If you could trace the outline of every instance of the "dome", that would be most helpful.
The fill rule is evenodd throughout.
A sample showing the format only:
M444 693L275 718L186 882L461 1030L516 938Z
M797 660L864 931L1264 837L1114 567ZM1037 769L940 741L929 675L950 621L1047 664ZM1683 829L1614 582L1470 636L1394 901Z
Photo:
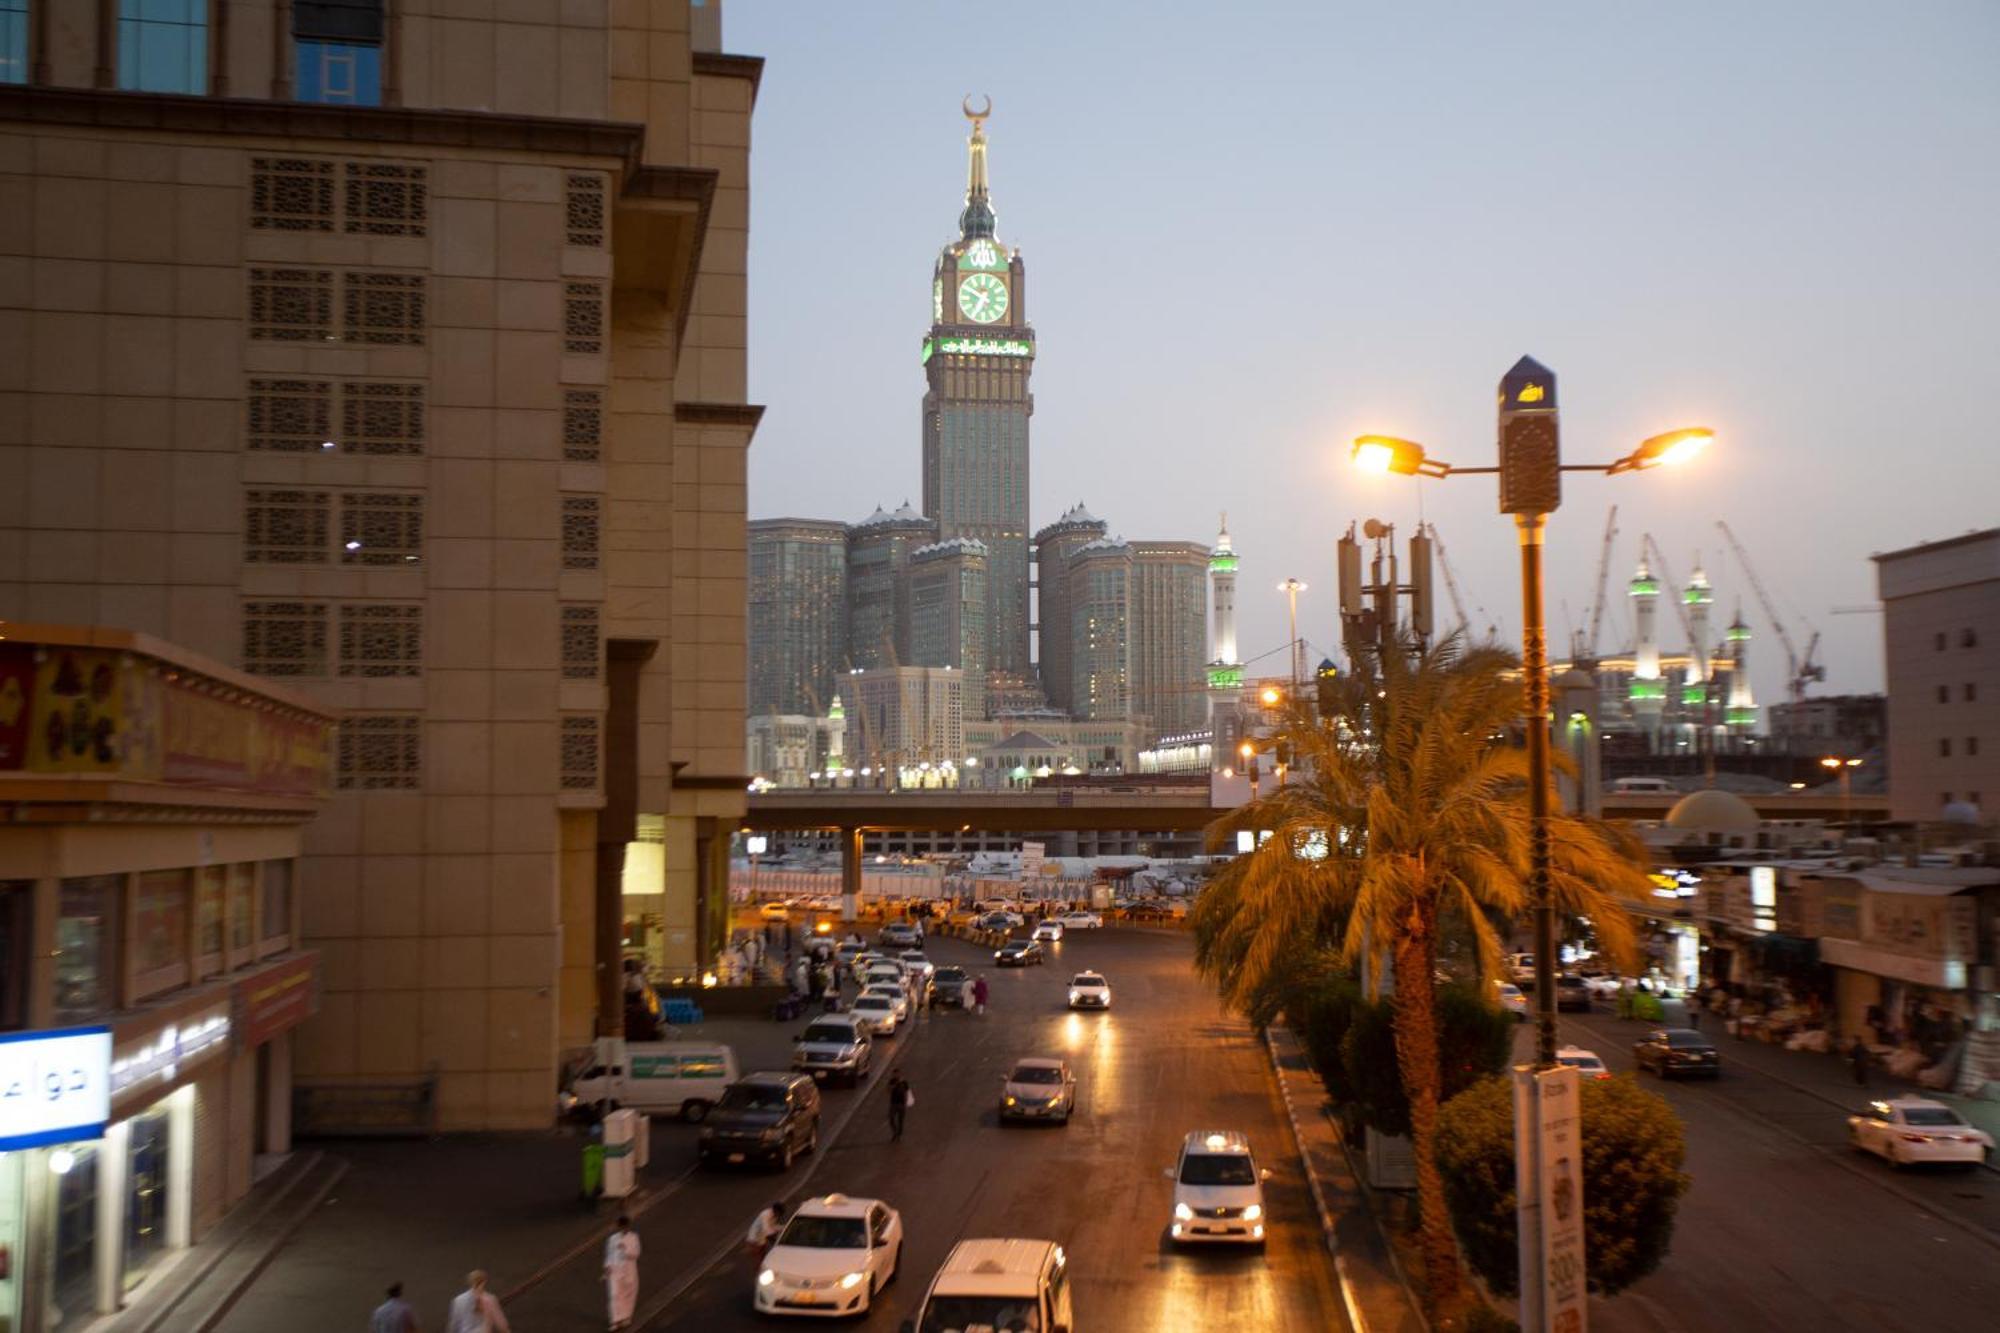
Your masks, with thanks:
M1761 819L1753 807L1741 797L1718 789L1705 789L1689 794L1676 803L1666 817L1667 826L1692 832L1753 833L1760 829Z
M1963 825L1976 825L1982 822L1982 817L1979 807L1975 804L1963 801L1953 801L1943 807L1940 817L1944 823Z

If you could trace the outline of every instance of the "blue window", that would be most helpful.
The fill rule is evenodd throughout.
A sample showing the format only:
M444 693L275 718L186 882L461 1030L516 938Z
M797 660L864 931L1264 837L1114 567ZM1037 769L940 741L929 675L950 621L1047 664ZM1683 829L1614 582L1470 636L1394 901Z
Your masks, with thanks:
M369 44L326 42L301 39L297 41L296 95L299 101L373 106L381 103L380 46Z
M28 29L27 0L0 0L0 83L26 83L28 74Z
M207 91L208 63L208 0L120 0L118 86L127 90L201 95Z

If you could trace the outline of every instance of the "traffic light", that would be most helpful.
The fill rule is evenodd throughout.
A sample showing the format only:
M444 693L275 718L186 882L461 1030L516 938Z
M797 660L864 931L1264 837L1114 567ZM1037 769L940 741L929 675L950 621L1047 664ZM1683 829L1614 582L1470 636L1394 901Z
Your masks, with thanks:
M1316 670L1317 704L1322 717L1331 715L1338 709L1337 691L1338 669L1330 659L1323 659Z

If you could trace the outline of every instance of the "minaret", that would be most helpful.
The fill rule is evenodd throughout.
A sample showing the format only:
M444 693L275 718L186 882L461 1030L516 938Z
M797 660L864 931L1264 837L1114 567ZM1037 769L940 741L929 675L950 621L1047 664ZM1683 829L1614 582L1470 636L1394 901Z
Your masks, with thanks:
M1225 511L1221 516L1219 534L1208 565L1211 576L1214 650L1213 661L1223 664L1234 664L1238 662L1234 599L1237 562L1227 528Z
M1635 663L1627 698L1642 730L1656 745L1665 699L1665 684L1662 678L1656 624L1660 584L1642 559L1627 589L1633 603L1636 627Z
M1691 642L1689 646L1690 664L1686 675L1683 701L1691 707L1706 701L1709 681L1713 675L1709 639L1709 609L1713 601L1712 587L1698 561L1683 595L1688 614Z
M1733 733L1746 734L1753 730L1757 721L1757 708L1754 702L1747 664L1747 647L1752 633L1743 619L1739 608L1726 633L1730 656L1730 679L1725 712L1725 724Z

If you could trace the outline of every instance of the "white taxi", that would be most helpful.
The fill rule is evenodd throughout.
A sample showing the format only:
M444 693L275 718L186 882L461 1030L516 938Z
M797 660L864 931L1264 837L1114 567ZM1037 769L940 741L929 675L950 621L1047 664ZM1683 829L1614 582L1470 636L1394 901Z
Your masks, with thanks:
M765 1257L754 1283L754 1308L762 1314L837 1317L866 1314L874 1297L897 1274L904 1232L899 1213L880 1200L845 1196L837 1193L801 1202Z
M1858 1150L1874 1152L1895 1167L1926 1163L1952 1163L1970 1168L1982 1165L1993 1146L1993 1137L1964 1120L1954 1109L1940 1102L1915 1096L1873 1101L1848 1120L1850 1144Z
M1178 1163L1163 1173L1174 1182L1173 1219L1168 1233L1174 1242L1228 1242L1262 1245L1266 1237L1266 1218L1261 1186L1271 1172L1257 1168L1245 1136L1237 1131L1193 1131L1185 1139Z

